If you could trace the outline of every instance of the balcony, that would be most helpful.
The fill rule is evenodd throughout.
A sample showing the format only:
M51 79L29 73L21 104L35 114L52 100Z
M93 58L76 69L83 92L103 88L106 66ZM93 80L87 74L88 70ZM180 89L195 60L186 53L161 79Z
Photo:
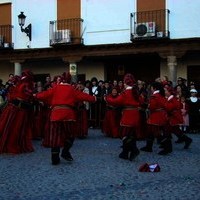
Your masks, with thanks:
M141 40L160 39L165 39L170 37L169 26L169 10L154 10L152 11L146 11L131 13L130 18L131 16L131 28L130 26L131 32L131 41Z
M13 47L12 40L12 30L13 26L9 25L0 25L0 46L1 50L3 48L11 48Z
M81 44L83 43L82 32L82 26L83 20L79 18L75 18L71 19L67 19L54 21L50 21L50 46L61 45Z

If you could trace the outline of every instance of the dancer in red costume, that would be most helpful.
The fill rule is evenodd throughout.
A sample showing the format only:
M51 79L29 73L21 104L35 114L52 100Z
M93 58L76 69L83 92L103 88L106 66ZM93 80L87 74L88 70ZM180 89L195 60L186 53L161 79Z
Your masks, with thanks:
M22 76L20 80L14 85L10 87L9 91L8 98L9 103L3 111L0 117L0 153L12 153L16 154L28 152L33 152L31 126L32 118L31 118L33 110L32 104L33 80L33 75L29 70L25 70L27 71L22 72Z
M138 125L137 134L137 139L140 140L144 140L146 138L147 134L146 135L147 129L147 115L146 111L148 104L148 92L146 86L146 85L143 81L139 80L138 79L137 84L138 90L140 97L141 98L143 103L142 103L140 111L140 114L141 118L140 123L141 123L139 127Z
M56 165L60 163L60 157L59 155L61 147L65 147L62 150L61 157L68 161L72 161L73 159L69 151L73 144L74 140L74 125L77 118L74 108L77 102L82 101L96 102L96 97L87 94L75 89L74 87L69 84L71 82L71 78L70 74L63 74L63 83L55 85L52 89L38 93L35 95L37 99L43 101L47 101L51 103L51 109L52 107L50 118L50 130L49 134L50 134L48 145L51 149L51 155L52 165Z
M166 104L166 108L168 115L168 123L164 142L162 142L162 145L164 149L159 153L164 155L169 153L172 151L171 142L165 142L169 140L170 140L171 136L172 133L176 135L177 136L179 141L185 142L184 149L188 149L191 143L192 143L192 139L185 135L183 131L180 129L180 125L184 124L183 123L183 119L182 112L181 113L182 106L181 101L178 101L174 94L175 94L174 90L171 86L167 85L165 85L164 89L167 100Z
M136 144L136 130L140 123L140 113L139 115L140 104L139 95L137 89L135 80L132 74L126 74L124 77L124 85L125 89L117 98L113 98L109 96L108 96L104 99L106 100L108 104L115 106L122 106L122 116L120 122L122 133L121 133L123 137L123 144L122 146L123 150L119 155L120 158L125 159L133 160L139 153L139 151Z
M149 100L148 108L149 110L149 115L147 121L147 135L146 146L142 147L140 150L147 152L151 152L153 151L152 147L153 147L154 140L157 136L157 138L161 137L161 131L165 131L165 126L166 126L168 122L167 113L165 109L166 102L165 95L164 91L163 86L160 82L155 82L151 84L151 90L152 94ZM172 142L170 141L172 140L168 141L166 142Z
M76 106L77 112L77 118L76 123L75 136L81 139L83 139L87 137L88 135L88 115L86 107L86 102L81 102L83 101L79 102L78 102ZM76 89L82 92L84 92L84 88L85 88L84 84L81 82L79 82L76 87Z
M105 118L104 116L102 131L106 136L114 138L120 138L120 122L121 114L120 107L116 106L114 106L107 104L106 107ZM112 88L111 94L109 94L109 97L114 99L118 97L118 92L117 88Z

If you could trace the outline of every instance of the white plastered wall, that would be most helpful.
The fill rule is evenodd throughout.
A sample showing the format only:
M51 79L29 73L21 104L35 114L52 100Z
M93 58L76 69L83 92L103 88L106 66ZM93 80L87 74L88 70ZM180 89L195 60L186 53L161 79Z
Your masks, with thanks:
M97 62L86 62L88 63L83 62L85 63L80 63L78 66L78 73L81 74L85 74L86 76L86 80L91 80L92 77L96 77L99 80L104 80L105 78L104 67L103 63Z

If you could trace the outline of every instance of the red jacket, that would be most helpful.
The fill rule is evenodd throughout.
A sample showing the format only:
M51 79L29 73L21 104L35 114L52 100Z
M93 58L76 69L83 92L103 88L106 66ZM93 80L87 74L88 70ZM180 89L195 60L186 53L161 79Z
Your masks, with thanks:
M114 106L122 106L122 116L120 121L120 125L123 126L136 127L140 125L140 113L139 115L140 102L133 96L132 91L131 89L126 89L125 91L120 94L117 98L112 98L108 96L106 99L106 101L110 104Z
M149 115L149 119L148 117L147 123L150 124L160 126L166 125L167 123L167 113L165 109L166 100L160 93L156 93L151 96L149 102L149 107L148 107L150 112Z
M183 124L183 118L181 110L183 106L181 102L177 100L177 98L172 95L172 96L169 97L166 103L166 108L168 115L169 124L172 126L179 125Z
M74 109L77 102L82 101L94 102L96 101L96 97L87 94L82 92L83 91L75 90L71 85L67 84L60 84L46 91L41 92L37 94L36 93L36 98L42 101L46 101L51 102L52 109L50 117L51 122L52 121L76 121L76 112Z
M16 93L16 98L22 99L23 100L28 101L33 99L33 92L32 88L29 87L29 84L25 83L23 83L19 85L16 87L15 95Z

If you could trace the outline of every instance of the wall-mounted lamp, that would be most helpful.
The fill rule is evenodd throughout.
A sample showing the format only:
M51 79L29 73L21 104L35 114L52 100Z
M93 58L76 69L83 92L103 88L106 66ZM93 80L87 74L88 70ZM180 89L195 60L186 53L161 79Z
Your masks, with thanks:
M30 42L32 38L31 39L32 34L31 36L31 31L32 27L30 23L27 27L23 28L23 25L24 27L26 17L22 11L18 16L18 22L21 28L21 31L26 33L26 34L29 38Z

